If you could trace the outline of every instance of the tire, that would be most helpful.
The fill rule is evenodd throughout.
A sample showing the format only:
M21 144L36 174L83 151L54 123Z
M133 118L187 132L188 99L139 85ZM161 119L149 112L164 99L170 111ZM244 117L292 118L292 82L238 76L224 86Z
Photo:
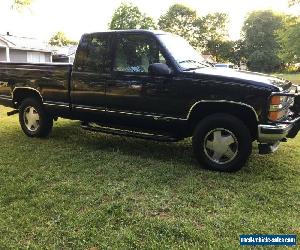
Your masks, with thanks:
M234 116L226 114L215 114L205 118L205 119L198 124L194 132L193 139L193 151L199 163L206 168L214 171L233 172L240 170L246 163L252 151L252 141L250 132L246 125L241 120Z
M48 137L52 130L53 124L53 120L51 116L49 116L45 110L41 102L33 98L28 98L24 100L23 100L20 106L19 107L19 121L22 129L25 134L30 137L36 137L43 138Z

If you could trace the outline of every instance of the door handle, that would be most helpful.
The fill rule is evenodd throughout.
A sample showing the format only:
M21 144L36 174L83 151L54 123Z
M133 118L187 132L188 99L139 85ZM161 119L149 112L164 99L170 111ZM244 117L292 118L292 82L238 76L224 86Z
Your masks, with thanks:
M134 90L138 89L141 89L142 87L141 83L138 82L140 81L136 81L132 80L133 81L128 81L128 85L129 89L136 89Z
M140 89L143 87L141 86L142 85L133 84L129 85L129 88L132 89Z

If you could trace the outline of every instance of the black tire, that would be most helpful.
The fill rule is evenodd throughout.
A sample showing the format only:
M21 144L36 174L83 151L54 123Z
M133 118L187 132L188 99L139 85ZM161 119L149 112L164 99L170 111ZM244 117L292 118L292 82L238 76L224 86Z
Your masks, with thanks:
M24 100L23 100L20 106L19 107L19 121L22 129L25 134L30 137L36 137L43 138L48 137L52 130L53 124L53 119L45 110L41 102L33 98L28 98ZM29 115L30 115L35 118L33 118L28 119Z
M216 171L233 172L240 170L246 163L252 151L252 141L250 132L246 125L241 120L234 116L226 114L215 114L207 117L198 124L194 132L193 139L193 151L199 163L205 168Z

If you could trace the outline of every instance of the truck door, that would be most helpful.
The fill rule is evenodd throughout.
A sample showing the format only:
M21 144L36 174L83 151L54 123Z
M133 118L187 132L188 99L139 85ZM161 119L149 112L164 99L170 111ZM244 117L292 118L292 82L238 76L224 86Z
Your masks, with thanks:
M166 116L171 115L175 111L174 106L176 103L176 99L172 99L173 103L170 103L170 94L172 90L172 76L165 76L153 77L149 75L148 70L149 65L153 63L167 63L163 53L160 51L158 43L154 36L146 33L121 33L116 35L114 49L113 71L111 79L108 79L107 84L106 98L107 102L107 111L113 113L140 118L153 120L160 116Z
M71 100L73 111L77 114L81 114L87 116L92 114L95 115L105 113L106 105L105 94L106 80L110 75L112 62L111 53L111 37L110 33L98 33L94 34L84 35L80 42L77 52L72 74L71 95Z

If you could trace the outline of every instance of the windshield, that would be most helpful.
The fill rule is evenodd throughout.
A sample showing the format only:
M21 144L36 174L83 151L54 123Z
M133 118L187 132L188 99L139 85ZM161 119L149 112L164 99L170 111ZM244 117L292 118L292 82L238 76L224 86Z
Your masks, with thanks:
M205 62L204 58L200 55L200 53L193 48L187 41L179 36L170 34L160 34L162 35L157 35L158 38L174 58L181 68L183 70L191 70L199 68L207 67L211 67L210 66L209 64Z

